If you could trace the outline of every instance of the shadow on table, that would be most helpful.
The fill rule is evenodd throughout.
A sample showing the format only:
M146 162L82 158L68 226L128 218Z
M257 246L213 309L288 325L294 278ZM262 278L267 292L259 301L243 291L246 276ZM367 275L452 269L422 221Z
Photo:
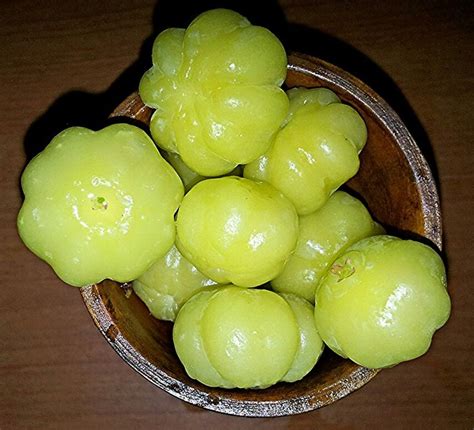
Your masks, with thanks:
M102 93L94 94L81 91L71 91L61 96L29 127L24 140L24 148L28 160L42 150L56 134L67 127L80 126L96 129L106 126L109 115L118 104L138 88L138 84L142 75L151 65L151 50L154 37L165 28L174 27L186 27L200 12L217 7L225 7L235 10L248 17L251 22L267 27L278 36L288 51L296 51L312 55L341 67L366 83L385 99L399 115L417 142L430 165L437 184L438 178L435 161L428 137L416 115L401 91L387 73L367 56L344 41L315 29L288 22L282 9L276 0L251 1L247 0L230 0L190 2L184 9L180 2L161 0L155 6L153 18L154 33L144 41L137 59Z

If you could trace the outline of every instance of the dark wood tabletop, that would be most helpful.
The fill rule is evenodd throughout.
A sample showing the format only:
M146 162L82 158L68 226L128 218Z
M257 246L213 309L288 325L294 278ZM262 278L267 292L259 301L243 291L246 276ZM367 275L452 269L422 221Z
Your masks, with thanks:
M319 428L338 429L379 428L473 429L474 425L473 354L474 259L473 244L474 108L474 3L470 1L356 1L312 0L191 2L144 0L75 1L71 0L4 0L0 2L0 94L1 196L0 211L2 291L0 295L0 429L84 429L211 428L244 429L248 428L295 429ZM18 179L27 161L43 148L56 133L73 124L99 129L115 106L137 88L139 78L149 65L152 38L165 28L186 26L197 13L216 6L230 7L246 15L254 23L266 26L279 36L289 51L298 51L317 56L346 70L367 83L387 101L402 118L428 160L439 186L444 226L444 256L447 263L449 290L453 304L452 315L447 325L436 334L431 348L425 356L383 371L361 389L325 408L295 416L263 419L231 417L190 406L155 387L123 362L96 329L77 289L64 285L47 265L30 253L17 237L15 222L22 198Z

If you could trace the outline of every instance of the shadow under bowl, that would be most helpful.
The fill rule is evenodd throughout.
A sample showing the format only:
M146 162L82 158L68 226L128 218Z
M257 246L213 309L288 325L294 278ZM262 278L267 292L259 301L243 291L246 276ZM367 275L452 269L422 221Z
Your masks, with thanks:
M172 324L152 317L146 307L134 293L127 294L127 286L110 281L82 288L81 293L92 318L100 331L122 359L156 386L184 401L211 410L239 416L266 417L296 414L316 409L334 402L363 386L377 374L378 370L364 368L334 354L327 348L313 371L300 381L291 384L281 383L264 390L230 390L207 387L188 377L177 357L172 342ZM300 54L294 54L289 57L288 75L286 82L287 87L325 87L334 91L343 101L356 109L365 120L368 130L368 141L361 155L361 165L358 174L346 184L368 207L373 216L391 232L407 237L431 242L440 249L442 244L441 220L436 186L426 161L406 128L394 111L372 90L353 76L332 65L315 58ZM152 111L143 105L138 95L133 93L111 115L148 127Z

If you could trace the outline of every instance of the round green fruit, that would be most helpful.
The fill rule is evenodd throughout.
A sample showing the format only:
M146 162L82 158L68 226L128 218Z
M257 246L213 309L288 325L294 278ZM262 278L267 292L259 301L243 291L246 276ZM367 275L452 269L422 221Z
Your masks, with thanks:
M127 282L137 278L171 248L175 237L174 215L183 196L183 185L173 168L162 158L153 142L143 130L127 124L114 124L96 132L82 127L69 128L56 136L47 147L30 162L23 173L21 181L25 199L18 216L18 228L21 238L31 251L51 265L59 277L68 284L79 287L96 283L108 278L121 282Z
M133 290L147 306L153 316L158 319L165 320L174 321L178 311L183 304L194 294L198 291L210 286L216 285L216 282L206 277L184 257L174 245L164 256L159 259L143 274L138 279L133 282Z
M154 43L152 56L153 67L144 74L139 87L139 94L146 105L156 109L151 119L150 128L152 136L160 147L179 154L184 162L194 171L203 176L219 176L231 171L239 164L244 164L254 160L267 150L275 133L287 114L289 102L285 92L280 88L286 76L287 60L285 51L279 40L267 29L252 25L247 19L235 12L224 9L214 9L200 15L185 29L168 29L158 35Z
M271 291L255 289L245 289L237 287L228 287L218 291L210 300L201 320L201 333L204 347L211 363L223 378L239 388L265 388L278 382L288 371L293 362L298 349L299 339L298 323L291 308L285 300Z
M178 212L177 221L177 246L181 253L204 274L219 283L231 283L244 287L255 287L271 280L282 271L285 263L295 247L298 233L298 217L292 204L279 192L267 183L254 181L237 177L225 177L202 181L193 187L185 196Z
M314 307L311 303L296 295L292 294L280 294L290 306L296 318L299 331L299 344L293 361L288 371L281 380L285 382L294 382L300 380L312 370L323 352L324 344L316 329L314 318Z
M328 199L339 187L356 174L359 168L359 154L366 142L367 130L363 119L352 107L338 102L337 96L329 97L326 90L323 97L318 97L310 90L298 89L302 94L294 94L290 101L290 112L283 126L277 133L269 150L259 158L244 167L244 177L256 180L265 180L283 193L294 205L299 215L307 215L322 207Z
M271 281L272 288L276 291L296 294L313 303L317 286L321 278L332 263L347 247L363 238L380 233L380 226L374 222L365 206L357 199L342 191L336 191L321 208L312 213L299 218L299 233L297 245L295 251L288 260L282 273Z
M316 293L315 318L317 329L324 341L333 351L365 367L374 368L388 367L420 356L428 350L434 332L445 324L450 314L450 300L446 287L446 277L443 262L437 253L429 247L421 243L409 240L403 240L390 236L374 236L357 242L335 261L321 282Z

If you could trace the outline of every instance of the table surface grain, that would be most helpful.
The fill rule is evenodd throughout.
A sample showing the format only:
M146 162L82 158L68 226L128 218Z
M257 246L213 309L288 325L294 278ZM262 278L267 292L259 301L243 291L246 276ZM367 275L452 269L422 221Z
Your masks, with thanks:
M244 429L249 428L296 429L319 428L335 429L384 428L472 429L474 425L473 358L473 202L474 78L474 7L472 1L379 1L303 0L219 2L205 1L193 2L142 0L83 0L1 0L0 5L0 161L0 215L2 284L0 298L0 429L208 428ZM22 200L18 178L27 160L43 148L56 133L67 126L78 125L99 128L115 105L137 87L139 77L149 65L152 38L163 28L186 25L198 12L218 6L231 7L247 15L253 22L269 27L280 37L288 49L316 55L345 69L369 84L392 105L408 126L428 160L439 185L444 223L444 256L448 265L449 289L454 304L451 319L435 337L430 351L423 357L381 372L374 380L356 392L330 406L298 416L264 419L238 418L210 412L185 404L156 388L122 362L98 332L84 306L78 290L60 283L48 266L28 252L18 238L14 222Z

